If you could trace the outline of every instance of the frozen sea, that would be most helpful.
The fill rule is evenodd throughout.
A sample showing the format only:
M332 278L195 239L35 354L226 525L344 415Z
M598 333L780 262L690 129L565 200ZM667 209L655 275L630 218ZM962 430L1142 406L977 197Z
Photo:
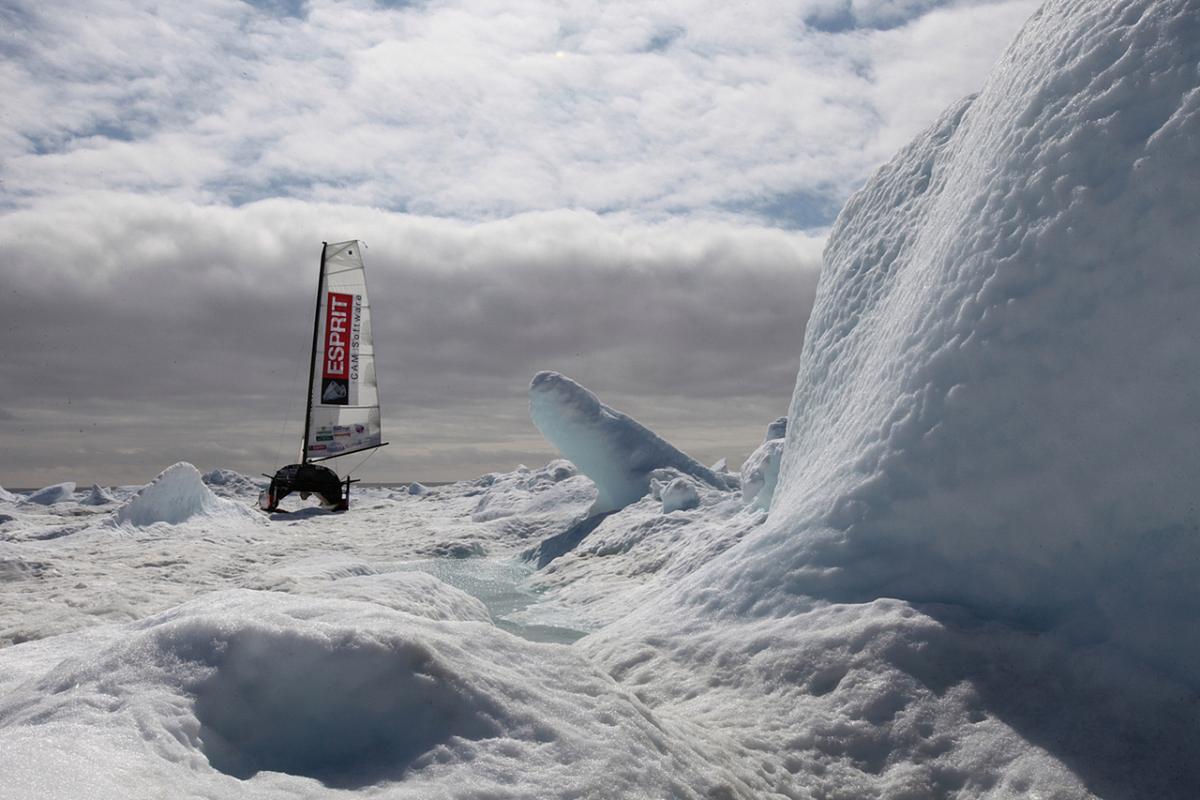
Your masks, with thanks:
M360 488L347 514L305 508L268 517L252 509L259 487L244 475L175 463L144 486L81 488L70 482L0 497L0 798L82 798L670 798L675 799L1196 798L1200 780L1200 313L1200 0L1050 0L1028 22L977 95L955 104L849 199L830 235L786 420L763 420L764 438L737 472L702 464L565 375L540 371L530 383L530 419L566 459L437 487Z

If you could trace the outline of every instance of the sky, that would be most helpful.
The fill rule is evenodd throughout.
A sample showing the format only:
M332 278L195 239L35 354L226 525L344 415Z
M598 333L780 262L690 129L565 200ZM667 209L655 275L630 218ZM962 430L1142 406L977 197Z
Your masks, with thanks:
M62 481L142 484L176 460L258 474L297 459L320 242L362 239L373 313L386 446L354 473L368 480L452 480L544 462L556 455L528 420L527 383L542 368L564 372L702 461L740 463L788 406L827 233L846 197L953 101L980 88L990 67L1038 4L1029 0L799 0L788 3L671 2L294 0L153 2L0 0L0 326L0 485L17 489Z

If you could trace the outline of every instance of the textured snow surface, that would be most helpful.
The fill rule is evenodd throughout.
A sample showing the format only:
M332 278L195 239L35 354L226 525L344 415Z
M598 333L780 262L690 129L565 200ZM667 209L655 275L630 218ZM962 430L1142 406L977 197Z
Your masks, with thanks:
M149 484L128 500L115 513L114 518L117 523L138 526L148 526L157 523L178 524L194 516L227 513L244 513L244 508L215 496L204 483L198 470L190 463L180 462L167 468Z
M1200 588L1200 425L1195 424L1200 401L1200 181L1200 140L1200 6L1196 2L1050 2L1027 24L978 97L959 104L880 172L844 208L829 241L815 309L807 331L770 530L726 574L783 592L859 601L881 596L963 604L983 615L1117 643L1198 687Z
M674 447L630 417L601 403L593 393L560 373L546 371L534 376L529 391L531 418L542 434L567 458L595 483L598 493L593 513L603 513L619 509L644 496L649 489L649 472L659 468L673 468L718 488L729 488L725 478Z
M371 601L298 598L274 592L235 590L212 593L128 627L117 636L73 640L68 658L14 685L0 701L0 768L6 793L16 797L146 798L168 796L291 797L370 789L371 796L392 798L513 797L514 782L535 774L545 795L705 797L729 789L711 781L702 755L664 726L635 698L571 648L530 643L472 619L433 619L392 609Z

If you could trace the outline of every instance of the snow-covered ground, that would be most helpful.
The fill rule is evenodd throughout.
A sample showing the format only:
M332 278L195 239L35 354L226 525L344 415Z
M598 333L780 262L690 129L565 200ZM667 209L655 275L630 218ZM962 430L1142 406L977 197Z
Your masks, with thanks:
M0 493L0 680L0 796L20 798L977 798L1195 798L1200 781L1200 502L1200 314L1200 4L1194 0L1052 0L1030 21L978 96L964 100L881 170L846 206L831 236L785 430L776 422L738 475L696 461L565 376L540 372L530 389L532 419L568 460L445 486L360 489L346 515L306 508L269 517L250 512L258 486L245 476L175 464L145 487L78 490L64 483L30 496Z

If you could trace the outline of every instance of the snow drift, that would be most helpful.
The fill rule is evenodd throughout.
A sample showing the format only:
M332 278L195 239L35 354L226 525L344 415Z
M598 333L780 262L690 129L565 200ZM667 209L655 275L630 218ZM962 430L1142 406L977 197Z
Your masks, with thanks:
M845 602L887 597L964 605L982 616L1065 633L1082 641L1112 641L1198 687L1200 588L1200 425L1195 424L1200 401L1200 182L1200 11L1195 2L1063 2L1050 2L1032 18L977 97L960 103L884 168L846 205L831 234L790 411L787 445L769 527L724 574L759 586L779 604L801 593Z
M204 483L198 470L190 463L180 462L167 468L120 507L113 516L116 523L142 527L157 523L178 524L196 516L223 513L249 513L233 502L216 497Z
M568 459L596 485L599 492L591 513L598 514L619 509L645 496L649 489L651 471L661 468L673 468L719 489L729 488L726 479L679 450L628 416L603 404L592 392L559 373L545 371L535 374L529 389L531 419L543 435Z

